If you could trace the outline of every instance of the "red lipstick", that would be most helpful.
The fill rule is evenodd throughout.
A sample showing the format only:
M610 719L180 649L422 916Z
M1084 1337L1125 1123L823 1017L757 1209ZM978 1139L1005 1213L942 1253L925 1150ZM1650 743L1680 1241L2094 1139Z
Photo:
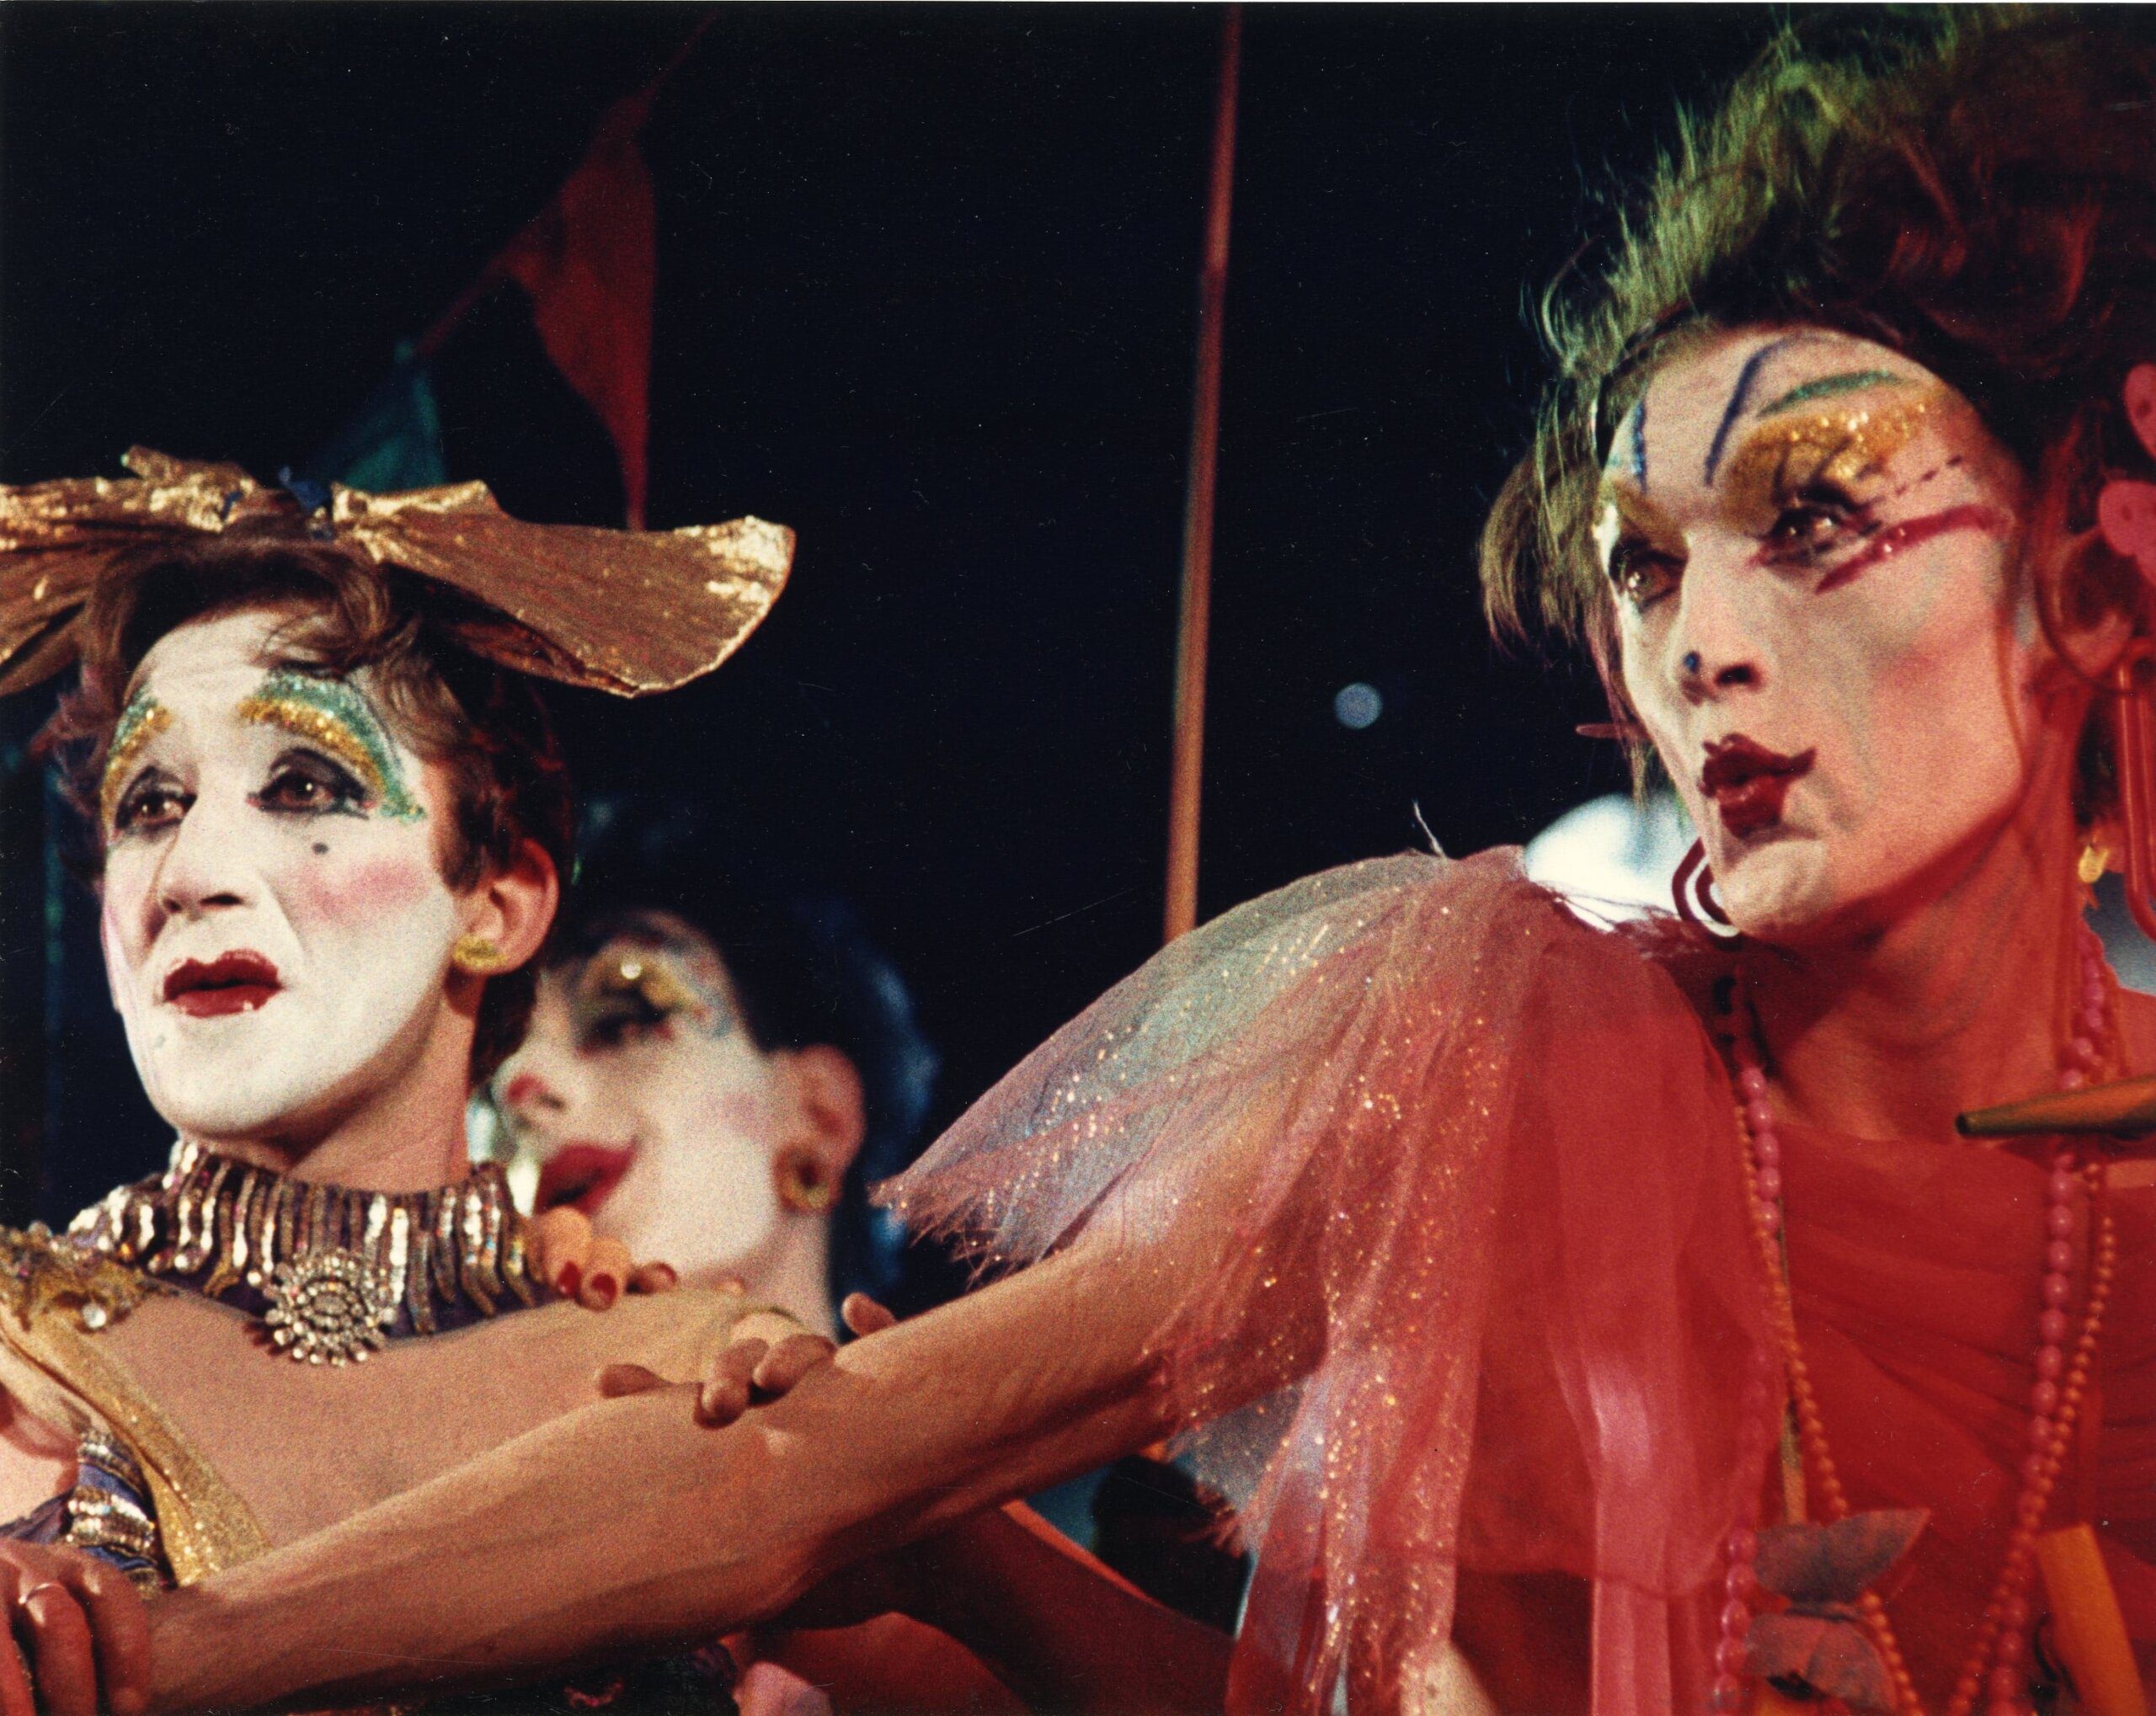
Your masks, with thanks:
M565 1145L547 1158L542 1167L534 1203L538 1212L567 1205L588 1216L595 1215L609 1198L635 1160L637 1151L633 1146L612 1147L582 1143Z
M1738 839L1755 834L1780 823L1789 786L1811 770L1817 753L1812 749L1794 755L1779 754L1740 734L1708 743L1700 784L1703 794L1713 800L1726 829Z
M185 960L168 974L163 986L163 1000L192 1017L210 1017L257 1010L282 988L275 966L263 956L250 951L240 950L225 953L209 962Z

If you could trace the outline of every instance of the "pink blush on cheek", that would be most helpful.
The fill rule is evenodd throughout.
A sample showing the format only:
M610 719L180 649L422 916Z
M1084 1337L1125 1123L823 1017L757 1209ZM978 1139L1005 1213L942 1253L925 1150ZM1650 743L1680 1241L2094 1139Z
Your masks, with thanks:
M430 857L374 856L347 865L333 859L309 862L300 881L298 900L309 917L318 921L352 922L394 914L419 902L443 884Z
M759 1137L768 1126L771 1116L760 1091L736 1091L728 1092L711 1106L710 1116L715 1130Z

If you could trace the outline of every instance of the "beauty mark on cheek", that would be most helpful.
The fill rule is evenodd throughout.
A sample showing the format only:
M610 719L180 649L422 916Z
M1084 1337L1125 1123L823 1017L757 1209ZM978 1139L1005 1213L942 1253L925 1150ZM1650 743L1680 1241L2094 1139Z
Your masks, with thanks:
M99 786L99 808L103 828L111 829L121 795L142 752L152 738L171 727L172 713L146 690L138 690L124 708L115 726Z
M381 813L399 822L418 822L426 815L412 795L396 749L366 699L345 682L281 668L268 674L258 689L237 706L240 721L278 727L310 743L344 765L360 780Z
M1860 550L1822 578L1812 594L1820 595L1846 586L1881 562L1937 536L1957 530L1975 530L1993 536L2004 536L2011 527L2012 520L1999 509L1979 504L1970 504L1907 520L1877 530Z

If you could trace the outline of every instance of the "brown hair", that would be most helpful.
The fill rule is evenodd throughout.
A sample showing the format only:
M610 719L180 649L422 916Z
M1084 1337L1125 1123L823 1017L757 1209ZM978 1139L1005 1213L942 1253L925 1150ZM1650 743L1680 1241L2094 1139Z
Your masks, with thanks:
M1588 648L1618 704L1614 605L1591 541L1600 474L1612 435L1659 364L1705 331L1793 321L1828 326L1882 343L1924 364L1962 392L2036 481L2035 541L2047 544L2039 611L2087 616L2136 598L2138 578L2093 532L2095 495L2107 474L2152 474L2122 411L2121 384L2133 365L2156 360L2156 63L2145 44L2064 13L1939 9L1911 24L1830 17L1780 35L1709 117L1680 116L1678 140L1631 199L1619 200L1611 253L1593 277L1572 273L1545 296L1541 323L1557 367L1529 449L1497 496L1481 545L1486 610L1501 637L1540 628Z
M291 664L341 676L366 667L399 733L422 758L446 767L456 813L439 831L438 859L450 887L462 893L511 861L522 839L537 841L568 879L574 837L574 810L565 767L545 707L526 678L476 658L442 640L429 621L454 600L377 565L359 551L310 535L304 522L271 520L238 524L221 535L148 551L117 564L96 586L80 622L82 673L39 738L59 762L67 797L95 833L88 855L93 867L102 862L104 830L98 826L99 786L114 731L141 663L158 639L187 622L249 609L291 607L294 617L278 645ZM536 964L488 979L478 1015L470 1072L474 1083L487 1078L522 1037L536 990Z

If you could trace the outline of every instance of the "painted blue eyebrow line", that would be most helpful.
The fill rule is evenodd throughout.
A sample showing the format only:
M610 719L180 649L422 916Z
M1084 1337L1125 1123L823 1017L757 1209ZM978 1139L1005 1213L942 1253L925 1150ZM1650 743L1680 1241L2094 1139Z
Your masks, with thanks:
M1762 345L1748 358L1739 374L1707 453L1704 468L1704 480L1711 484L1721 459L1729 434L1744 408L1760 369L1771 356L1802 338L1803 334L1792 334Z
M1647 409L1646 398L1644 392L1634 409L1631 420L1632 437L1632 473L1636 485L1644 493L1648 486L1647 451L1646 439Z
M1884 385L1911 386L1910 378L1887 370L1872 370L1846 371L1803 383L1760 409L1757 415L1762 418L1812 401Z

